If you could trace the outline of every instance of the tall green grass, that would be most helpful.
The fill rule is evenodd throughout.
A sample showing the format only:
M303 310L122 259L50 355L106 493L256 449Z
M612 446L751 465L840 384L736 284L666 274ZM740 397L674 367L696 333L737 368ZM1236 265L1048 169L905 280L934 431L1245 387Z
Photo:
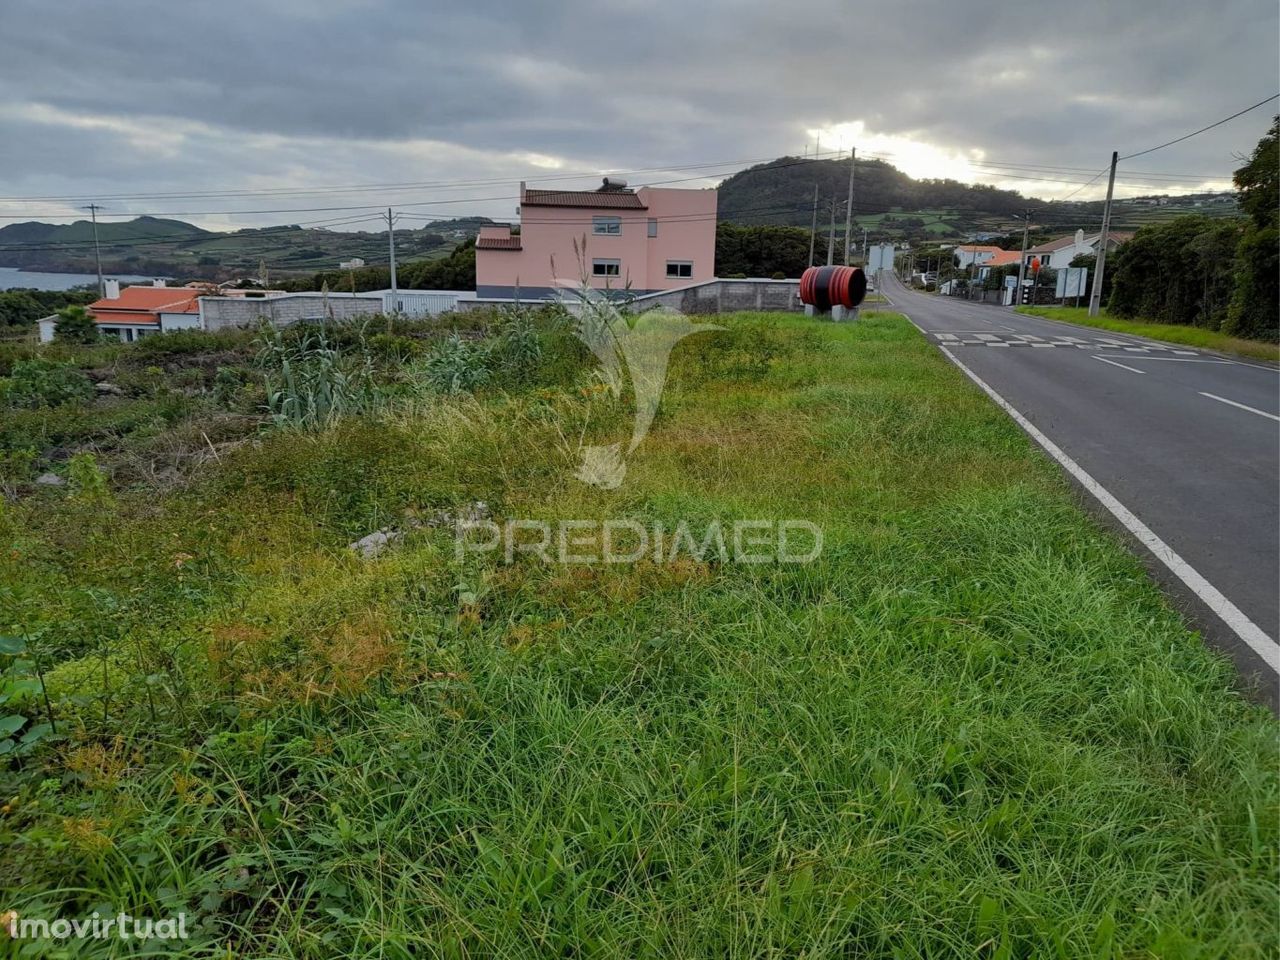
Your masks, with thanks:
M1011 423L896 315L867 313L857 325L827 325L785 315L716 318L730 330L679 346L661 413L616 492L572 480L576 439L591 431L626 433L629 412L593 387L587 371L520 391L420 398L315 433L275 432L230 456L204 485L159 503L19 505L0 514L3 622L63 664L49 687L67 739L4 774L2 902L27 915L81 915L100 907L153 916L187 909L198 935L165 955L284 957L1142 957L1275 955L1277 847L1276 722L1235 693L1233 671L1187 630L1127 552L1079 512L1064 481ZM652 564L569 567L479 555L456 561L448 529L405 521L479 500L500 518L809 519L825 530L825 551L812 565ZM372 562L345 549L353 532L390 524L407 530L401 547Z

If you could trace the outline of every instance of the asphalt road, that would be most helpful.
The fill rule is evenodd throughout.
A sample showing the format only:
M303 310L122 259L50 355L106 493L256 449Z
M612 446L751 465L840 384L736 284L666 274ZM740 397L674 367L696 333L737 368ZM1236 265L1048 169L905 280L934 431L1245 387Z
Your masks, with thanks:
M1171 566L1128 525L1128 538L1178 607L1193 619L1210 643L1232 656L1249 688L1275 708L1280 702L1277 639L1280 635L1280 369L1141 338L1018 314L1011 309L914 292L887 274L883 292L935 343L982 380L1144 525L1178 555ZM1207 581L1207 590L1190 585L1177 557L1191 568L1190 579ZM1214 588L1229 604L1214 603ZM1233 616L1230 604L1248 620ZM1111 512L1107 521L1122 528Z

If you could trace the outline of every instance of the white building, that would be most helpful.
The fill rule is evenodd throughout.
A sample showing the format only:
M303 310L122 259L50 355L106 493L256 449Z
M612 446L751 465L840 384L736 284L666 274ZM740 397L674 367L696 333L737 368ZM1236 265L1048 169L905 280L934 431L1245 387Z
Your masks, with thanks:
M1026 255L1026 263L1029 268L1034 260L1038 260L1041 268L1062 269L1068 266L1075 257L1081 255L1097 255L1101 233L1086 236L1082 229L1078 229L1073 236L1059 238L1030 248ZM1113 251L1133 236L1129 233L1111 231L1108 238L1108 253Z
M974 264L981 266L991 260L993 256L1001 252L1001 247L986 245L965 244L956 247L954 253L954 259L958 268L964 269Z

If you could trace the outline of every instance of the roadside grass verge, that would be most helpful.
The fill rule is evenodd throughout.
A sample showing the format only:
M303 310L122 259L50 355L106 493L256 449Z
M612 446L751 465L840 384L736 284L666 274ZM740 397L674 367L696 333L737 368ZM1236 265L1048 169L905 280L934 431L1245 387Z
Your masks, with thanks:
M1129 321L1110 317L1104 313L1096 317L1090 317L1086 307L1063 307L1026 306L1016 308L1018 312L1071 323L1150 338L1155 340L1202 348L1245 357L1280 362L1280 345L1261 341L1242 339L1215 331L1193 326Z
M23 916L190 913L196 937L164 947L166 956L338 957L823 957L1267 957L1277 941L1277 723L1233 692L1233 671L1186 629L1120 542L1085 518L1065 481L1019 430L897 314L866 312L857 324L821 323L783 314L716 317L727 333L691 337L676 350L662 410L618 490L604 491L574 481L573 439L602 417L624 436L631 420L585 379L530 390L416 402L310 434L280 431L226 455L201 485L166 496L19 501L0 512L1 632L22 631L54 661L50 690L66 739L2 774L0 896ZM454 553L451 531L424 525L372 562L345 549L354 534L479 499L499 518L627 518L652 523L806 519L824 529L824 551L811 564L655 563L572 565Z

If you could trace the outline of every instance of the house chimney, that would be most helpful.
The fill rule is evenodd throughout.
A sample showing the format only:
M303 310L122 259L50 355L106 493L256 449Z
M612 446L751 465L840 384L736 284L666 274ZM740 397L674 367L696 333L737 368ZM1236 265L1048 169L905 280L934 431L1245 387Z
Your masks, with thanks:
M120 293L120 284L118 279L105 279L104 284L105 292L104 299L111 300L119 299Z

